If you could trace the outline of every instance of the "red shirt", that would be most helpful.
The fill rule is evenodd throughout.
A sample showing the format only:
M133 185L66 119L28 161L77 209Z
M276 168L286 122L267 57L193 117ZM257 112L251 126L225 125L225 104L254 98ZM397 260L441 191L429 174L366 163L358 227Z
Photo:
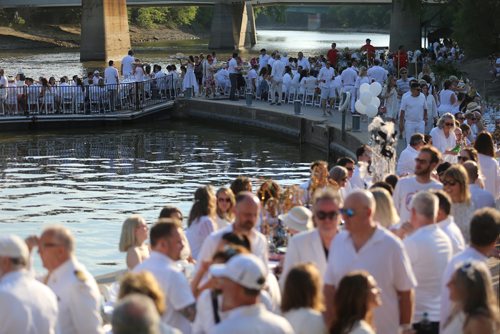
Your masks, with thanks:
M366 51L367 53L367 58L370 59L374 59L375 54L375 50L376 50L374 46L370 44L366 44L361 47L361 51Z
M335 49L330 49L327 54L327 58L330 63L333 67L335 67L337 63L338 53L339 52Z
M396 51L394 55L394 60L395 66L398 70L404 67L405 68L407 68L408 64L408 57L406 51Z

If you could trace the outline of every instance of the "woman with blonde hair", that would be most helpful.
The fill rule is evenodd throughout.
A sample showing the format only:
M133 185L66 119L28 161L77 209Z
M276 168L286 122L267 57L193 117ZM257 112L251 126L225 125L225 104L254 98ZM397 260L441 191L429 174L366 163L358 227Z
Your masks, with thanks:
M139 215L132 215L125 220L122 226L119 247L120 252L127 252L126 259L127 268L131 270L138 264L142 262L149 257L149 247L144 243L148 238L148 227L144 219Z
M216 200L211 186L204 186L197 189L194 195L194 202L190 212L187 224L186 236L190 245L192 257L196 259L203 243L206 237L211 233L217 229L214 222L216 209Z
M454 218L464 237L466 243L470 243L470 233L469 231L470 221L475 210L475 206L471 200L471 196L469 188L469 180L467 172L463 166L459 164L455 164L448 168L444 173L442 177L443 190L449 195L452 201L451 214Z
M433 146L437 148L443 155L443 159L451 163L457 162L455 156L456 156L458 152L454 150L456 147L456 136L454 131L455 129L455 120L454 116L450 113L444 113L439 119L435 128L430 131L430 135L432 139Z
M451 279L447 284L450 295L450 299L454 302L455 307L450 317L445 323L441 332L443 334L456 334L460 333L469 334L496 334L500 329L500 314L496 294L493 288L493 284L490 277L489 270L485 264L477 261L463 263L455 272Z
M343 200L346 196L347 195L345 189L348 179L348 171L345 167L339 166L335 166L330 170L329 175L330 180L333 180L337 184L339 188L339 192Z
M296 334L323 334L327 332L323 318L321 313L324 309L322 289L322 278L316 266L311 263L303 263L295 266L288 272L285 282L281 307L282 314L291 324Z
M342 278L336 290L334 303L335 307L334 312L335 312L334 319L330 332L332 334L375 334L373 322L373 312L375 308L381 305L380 290L374 278L368 273L364 271L355 271L348 274Z
M389 192L385 189L380 187L370 189L370 191L374 196L376 203L376 207L374 215L374 220L387 229L391 229L395 225L399 223L400 219L398 214L395 208L394 203L392 197Z
M395 122L398 117L397 116L399 112L398 108L399 108L398 94L397 91L396 79L393 75L389 75L383 88L381 95L386 111L385 118L389 121Z
M215 220L218 231L219 230L224 228L232 223L234 219L233 207L235 206L235 198L234 194L230 188L220 187L216 193L216 215Z

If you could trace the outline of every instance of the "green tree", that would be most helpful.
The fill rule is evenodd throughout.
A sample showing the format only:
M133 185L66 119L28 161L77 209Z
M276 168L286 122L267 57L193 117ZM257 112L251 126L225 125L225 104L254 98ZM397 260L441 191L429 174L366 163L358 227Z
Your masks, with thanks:
M185 6L183 7L146 7L129 9L129 19L132 24L138 25L144 28L154 28L161 25L173 28L185 25L190 25L195 20L198 9L198 6Z

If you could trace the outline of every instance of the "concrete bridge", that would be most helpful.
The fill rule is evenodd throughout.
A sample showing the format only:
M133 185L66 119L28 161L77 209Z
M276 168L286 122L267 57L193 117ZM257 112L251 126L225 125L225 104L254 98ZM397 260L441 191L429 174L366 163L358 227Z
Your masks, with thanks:
M209 45L210 49L236 50L256 45L256 32L254 10L254 6L262 6L286 4L328 5L337 4L392 4L390 40L390 47L392 51L400 45L404 45L409 49L415 49L420 47L421 39L420 10L421 0L312 0L308 1L300 0L0 0L0 8L63 7L82 7L81 38L81 60L95 60L120 59L131 47L127 11L127 6L174 6L197 5L212 5L214 8ZM436 0L427 0L432 3Z

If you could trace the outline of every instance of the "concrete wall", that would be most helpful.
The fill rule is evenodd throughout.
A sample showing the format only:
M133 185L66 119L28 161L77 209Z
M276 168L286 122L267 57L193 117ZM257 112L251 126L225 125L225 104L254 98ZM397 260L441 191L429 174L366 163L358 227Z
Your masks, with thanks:
M354 157L355 150L364 143L354 134L347 131L344 141L342 135L340 128L312 120L302 116L291 114L286 114L245 106L247 105L235 105L222 101L184 100L179 100L173 112L173 118L192 118L227 124L231 126L237 124L243 133L247 127L269 131L272 136L285 138L294 141L299 145L304 143L312 145L325 153L325 159L333 160L341 156L349 156Z

